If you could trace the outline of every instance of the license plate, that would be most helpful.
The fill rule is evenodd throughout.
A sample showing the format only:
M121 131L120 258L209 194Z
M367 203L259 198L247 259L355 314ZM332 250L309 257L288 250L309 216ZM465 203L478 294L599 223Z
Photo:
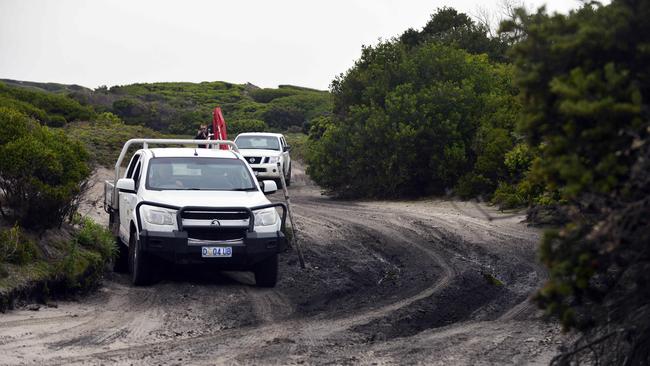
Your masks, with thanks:
M202 247L202 258L224 257L232 257L232 247Z

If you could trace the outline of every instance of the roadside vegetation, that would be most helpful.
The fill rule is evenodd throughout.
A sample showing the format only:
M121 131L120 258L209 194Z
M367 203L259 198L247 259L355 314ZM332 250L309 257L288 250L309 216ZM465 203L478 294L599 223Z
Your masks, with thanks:
M81 143L68 137L62 130L47 127L20 111L0 106L0 312L12 306L15 300L35 298L45 302L51 288L56 290L55 295L84 291L98 285L105 267L113 259L116 244L111 234L104 228L87 219L82 220L75 215L77 206L86 186L90 174L89 155Z
M52 127L64 127L67 132L86 141L92 138L93 144L87 144L91 151L101 153L93 156L103 165L110 157L103 153L111 151L112 142L131 136L148 136L152 137L173 136L190 138L194 136L200 123L211 124L213 107L220 106L228 123L228 132L231 137L243 132L272 131L307 132L313 120L332 114L332 100L329 92L289 85L281 85L277 88L259 88L251 84L240 85L225 82L133 84L108 88L100 87L94 90L74 85L18 81L5 79L0 81L0 105L20 111L43 124ZM97 149L92 146L102 145L106 145Z
M11 108L27 115L45 125L55 127L62 127L68 122L83 120L87 120L93 117L95 113L91 107L82 105L77 101L62 94L46 92L28 88L7 86L4 82L0 82L0 107Z
M308 146L309 141L307 135L300 132L285 132L284 135L288 144L291 146L291 154L292 158L300 161L304 161Z
M547 231L541 247L541 258L550 270L550 279L536 296L540 306L559 318L566 329L579 329L584 336L553 361L558 364L592 363L641 365L650 362L649 258L650 228L650 150L648 140L650 132L649 98L650 52L650 6L648 2L614 0L608 5L585 3L582 8L567 15L548 15L543 8L531 14L517 8L501 24L499 35L491 36L488 28L451 9L440 9L421 31L409 30L399 37L365 48L353 67L332 82L334 114L312 121L309 133L308 173L320 185L336 193L352 197L400 197L450 193L464 198L477 197L488 199L504 208L529 206L554 208L556 229Z
M489 199L501 185L499 200L513 201L513 197L504 197L511 185L527 171L530 161L529 150L522 146L524 139L514 131L521 107L517 89L512 83L514 68L508 61L509 36L489 37L488 28L475 22L468 16L450 8L438 9L421 31L409 29L400 36L362 49L362 55L352 68L332 82L333 115L312 121L309 137L308 172L313 179L326 189L353 197L392 197L438 195L452 192L464 199L479 196ZM517 206L526 202L523 197L508 204Z
M83 90L67 94L82 104L91 106L98 113L111 112L129 125L138 125L169 134L194 135L199 123L211 123L213 107L220 106L228 123L228 128L234 132L244 132L252 130L269 129L284 130L291 128L301 130L314 118L331 113L331 98L328 92L286 85L282 85L275 89L262 89L250 84L242 85L216 81L197 83L165 83L133 84L108 88L101 87L93 91Z
M593 363L631 365L647 365L650 361L650 255L650 67L650 3L646 1L613 0L609 5L590 4L568 15L549 15L542 10L532 14L519 11L514 22L504 25L525 35L513 48L511 53L516 69L516 81L523 106L519 129L536 152L527 180L562 200L567 208L569 222L560 229L546 232L541 248L541 258L550 270L550 280L537 296L538 303L551 314L557 315L565 327L579 329L584 336L555 361L559 364Z
M189 136L185 136L167 135L149 128L135 125L127 125L117 116L109 112L105 112L98 115L90 121L83 121L70 123L65 126L64 130L67 136L82 143L90 156L90 160L93 164L109 167L113 166L118 157L125 142L133 138L194 138Z

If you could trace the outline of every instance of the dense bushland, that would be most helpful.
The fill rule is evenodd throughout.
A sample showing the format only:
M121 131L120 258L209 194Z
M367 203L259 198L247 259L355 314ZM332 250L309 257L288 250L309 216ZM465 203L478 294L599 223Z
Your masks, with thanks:
M399 37L362 50L362 55L352 68L332 82L334 114L313 119L309 127L308 171L319 184L342 195L386 197L452 192L462 197L485 196L504 207L560 205L566 221L557 229L546 232L541 248L541 258L550 270L550 279L537 296L538 303L568 328L577 328L585 335L554 361L561 364L590 363L644 365L650 363L650 250L650 79L650 3L646 1L616 0L606 6L592 2L567 15L549 15L542 9L532 15L518 9L513 18L503 22L498 38L487 37L486 29L450 9L439 10L421 31L409 30Z
M112 260L115 252L115 243L111 233L104 228L88 220L73 222L79 199L85 188L90 171L89 156L81 143L65 134L62 129L53 129L43 125L20 111L0 106L0 312L10 307L15 295L24 293L19 289L34 286L47 289L48 284L54 284L64 292L86 290L96 285L103 274L106 264Z
M589 4L568 15L549 15L542 11L529 15L520 10L518 20L505 26L520 29L525 36L513 49L511 54L516 68L516 81L523 106L520 130L537 153L526 181L556 195L569 207L570 222L561 229L547 232L541 250L542 259L550 270L550 279L538 295L538 302L550 313L558 316L567 328L574 327L584 332L584 337L555 361L560 364L588 363L646 365L650 363L650 218L650 24L650 3L646 1L614 0L609 5Z
M69 122L90 121L102 113L109 112L117 116L128 125L141 126L164 134L193 135L200 123L211 123L213 107L220 106L229 125L229 131L250 131L254 126L257 131L270 130L303 129L314 118L331 114L332 102L329 92L283 84L275 89L270 88L262 89L250 84L241 85L218 81L197 83L170 82L166 83L135 84L110 87L100 87L94 90L72 85L4 80L0 85L0 105L18 110L48 126L63 127ZM262 121L264 125L257 122L250 124L253 120Z
M84 104L92 105L97 112L110 112L116 115L127 124L143 126L164 133L191 135L195 133L198 124L211 122L213 107L220 106L229 125L233 125L235 130L251 128L251 120L263 121L267 126L256 124L258 128L286 129L292 126L302 127L308 121L318 116L331 113L331 99L328 92L285 85L275 89L261 89L251 84L241 85L217 81L197 83L167 83L133 84L108 88L102 87L93 91L83 90L69 93L70 97L74 98Z
M61 94L45 92L27 88L8 86L0 81L0 107L11 108L26 114L32 118L46 125L56 127L60 127L71 121L88 120L94 116L94 110L90 107L81 105L78 101Z
M502 40L488 37L486 29L476 24L464 14L446 8L438 11L420 33L410 29L399 38L363 48L361 57L352 68L331 83L335 115L312 120L310 126L309 174L322 186L348 196L390 197L441 194L453 189L463 197L491 194L500 182L508 182L528 167L512 166L513 172L505 165L505 154L520 141L513 132L519 104L515 96L517 92L511 85L512 67L496 61L504 59L505 46Z

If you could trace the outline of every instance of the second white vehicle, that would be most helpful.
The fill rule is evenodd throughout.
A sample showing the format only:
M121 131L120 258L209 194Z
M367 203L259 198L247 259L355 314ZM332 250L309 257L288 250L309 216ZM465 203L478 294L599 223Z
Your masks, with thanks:
M284 174L286 185L289 186L291 182L291 161L290 154L291 146L288 145L285 138L282 134L261 132L240 133L234 140L241 154L254 171L258 180L271 179L275 180L278 186L281 187L280 174ZM282 173L278 168L277 163L280 162Z

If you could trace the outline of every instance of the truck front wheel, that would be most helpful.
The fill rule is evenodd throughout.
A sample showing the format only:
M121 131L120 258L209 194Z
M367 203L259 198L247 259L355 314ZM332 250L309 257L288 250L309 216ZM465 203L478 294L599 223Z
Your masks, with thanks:
M292 174L291 173L292 169L291 168L291 164L289 164L289 167L287 175L285 177L286 186L289 187L291 184L291 178Z
M256 284L259 287L275 287L277 282L278 274L278 257L277 253L275 253L266 259L256 265L253 271L254 273Z
M140 249L140 242L137 237L137 233L132 232L129 238L129 264L132 284L138 286L147 285L151 283L152 275L151 261L147 254Z
M122 243L120 237L115 238L118 250L117 251L117 255L114 261L114 271L118 273L125 273L129 271L129 251L127 247Z

